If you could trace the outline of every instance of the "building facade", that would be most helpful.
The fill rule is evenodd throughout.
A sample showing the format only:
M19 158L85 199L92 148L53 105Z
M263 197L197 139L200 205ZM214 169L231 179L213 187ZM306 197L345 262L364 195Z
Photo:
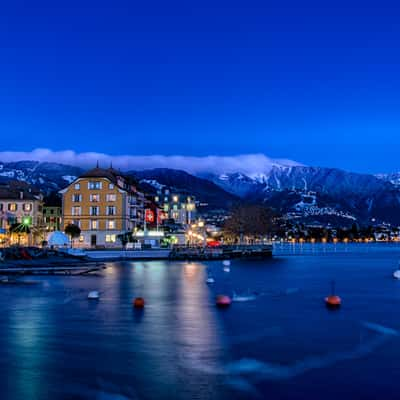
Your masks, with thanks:
M43 221L43 195L37 190L23 182L11 182L6 185L0 185L0 243L3 245L19 244L24 245L39 245L44 238L45 234L45 229Z
M58 206L51 206L45 205L43 208L43 213L44 223L46 227L46 231L49 233L51 232L58 231L61 229L62 215L62 207Z
M103 169L97 167L79 177L61 192L62 196L62 224L63 230L69 224L74 224L80 227L81 235L78 242L80 247L115 247L121 245L117 236L143 227L145 195L138 190L138 185L134 180L113 169Z
M154 198L155 204L162 210L165 216L164 219L172 219L175 223L183 225L190 225L196 218L197 212L196 201L195 197L184 191L173 190L171 189L163 188L159 190Z

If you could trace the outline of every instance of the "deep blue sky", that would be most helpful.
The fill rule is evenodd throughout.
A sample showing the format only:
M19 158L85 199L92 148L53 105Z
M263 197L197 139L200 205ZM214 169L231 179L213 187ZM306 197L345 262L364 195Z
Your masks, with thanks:
M269 156L290 158L311 165L335 166L357 171L384 172L399 170L400 120L400 10L395 2L285 1L161 1L78 1L13 1L3 2L0 18L0 110L1 150L30 150L36 147L46 147L56 150L97 151L115 154L150 154L227 155L262 152Z

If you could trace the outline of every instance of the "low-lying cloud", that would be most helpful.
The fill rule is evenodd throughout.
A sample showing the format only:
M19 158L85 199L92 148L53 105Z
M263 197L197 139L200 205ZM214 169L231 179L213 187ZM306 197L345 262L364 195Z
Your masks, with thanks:
M49 149L43 149L39 148L29 152L10 152L8 151L0 152L0 161L4 162L27 161L51 162L78 166L84 168L92 168L98 162L101 167L108 167L111 163L115 168L119 168L126 171L131 170L139 170L157 168L170 168L182 170L195 174L201 174L212 173L217 174L238 172L249 175L253 175L267 172L274 166L285 166L302 165L294 161L283 159L272 159L263 154L245 154L233 156L219 156L215 155L205 156L189 156L175 155L171 156L159 155L144 156L136 155L112 155L101 153L92 152L80 153L70 150L60 151L53 151Z

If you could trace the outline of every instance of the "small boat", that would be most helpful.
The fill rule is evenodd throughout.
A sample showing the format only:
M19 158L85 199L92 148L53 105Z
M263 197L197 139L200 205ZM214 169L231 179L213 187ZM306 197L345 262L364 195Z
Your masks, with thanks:
M209 284L215 283L215 281L213 277L209 277L206 279L206 283Z
M98 300L100 297L100 293L97 291L90 291L88 295L88 299L91 300Z
M229 266L225 266L224 268L223 266L223 271L226 272L230 272L230 267Z
M231 261L229 260L223 260L222 263L223 265L229 267L231 265Z
M251 294L249 290L247 294L238 294L235 292L233 292L232 301L235 302L243 302L252 301L256 299L256 295L255 294Z

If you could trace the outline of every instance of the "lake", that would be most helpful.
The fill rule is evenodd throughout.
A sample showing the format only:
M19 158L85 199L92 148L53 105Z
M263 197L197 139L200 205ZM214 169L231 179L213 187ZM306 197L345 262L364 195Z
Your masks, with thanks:
M105 271L95 276L27 277L28 285L0 285L0 383L2 400L59 399L311 399L399 399L396 383L400 378L400 282L391 278L400 258L400 246L388 244L289 245L276 245L274 259L262 261L232 261L229 272L224 272L222 262L130 262L108 263ZM258 293L254 301L234 303L224 311L215 307L215 296L220 293ZM343 299L342 309L334 311L326 309L323 300L329 293L331 280L336 281L336 291ZM132 298L142 295L147 302L142 312L132 309ZM89 290L101 290L101 300L87 301ZM216 279L212 286L204 283L209 273Z

